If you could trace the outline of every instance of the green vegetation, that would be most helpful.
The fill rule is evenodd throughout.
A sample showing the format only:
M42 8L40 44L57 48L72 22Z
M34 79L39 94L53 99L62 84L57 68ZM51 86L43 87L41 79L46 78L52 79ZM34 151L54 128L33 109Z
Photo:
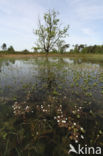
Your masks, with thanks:
M93 64L91 60L89 64L86 60L74 59L70 59L66 57L36 57L33 59L5 59L1 58L0 61L1 74L0 85L0 137L0 155L5 156L13 155L18 156L27 156L32 155L39 156L49 156L47 155L56 156L68 156L68 152L70 148L69 145L70 143L76 147L79 142L83 146L86 144L93 147L95 146L99 146L103 149L103 126L102 122L103 118L103 107L102 103L103 99L103 63L98 61Z
M60 27L59 18L57 18L57 12L56 12L53 10L49 10L48 12L44 14L44 23L43 25L39 19L38 29L35 32L35 33L38 37L38 40L35 48L34 49L38 51L38 50L42 52L44 51L47 55L50 51L54 51L56 50L57 52L57 47L59 47L60 53L62 49L62 53L66 48L68 48L69 45L65 43L63 39L68 35L67 31L68 31L69 26L65 27L62 29Z
M69 45L64 43L66 42L62 40L60 42L60 39L57 43L57 49L54 48L53 50L48 53L51 54L64 54L69 56L73 56L74 53L74 56L78 57L81 56L79 57L83 56L87 56L86 59L89 56L94 56L92 57L98 56L96 55L93 54L97 54L103 54L103 45L85 46L87 45L76 45L75 44L74 49L71 49L68 51L65 50L69 47ZM13 47L13 46L8 47L8 48L7 50L7 46L3 48L4 49L0 51L0 54L45 54L45 51L42 51L36 47L32 48L35 51L31 52L30 51L26 49L22 51L15 51ZM87 54L92 54L90 55L85 55ZM98 55L99 56L101 55Z
M0 51L0 54L5 54L9 53L7 54L11 53L11 54L15 52L14 48L12 47L14 46L11 46L7 48L7 47L6 43L3 43L1 47L2 49L2 51Z
M14 46L10 46L7 51L11 53L14 53L15 51L13 47Z
M7 48L7 47L6 43L3 43L1 47L4 52Z
M68 33L69 25L63 28L60 27L60 20L58 17L58 13L54 10L49 10L44 14L43 19L44 21L41 22L40 18L38 22L38 27L35 31L34 29L34 33L37 37L38 38L36 44L35 42L35 47L31 48L33 49L33 52L30 52L30 51L26 49L22 51L15 51L13 47L14 46L7 47L6 43L3 43L1 47L2 49L2 51L0 51L0 54L26 54L47 54L45 55L52 54L67 54L71 56L71 54L103 54L103 45L96 45L88 46L84 44L82 44L78 45L78 44L72 46L75 48L67 50L68 49L70 45L69 44L65 42L65 40L68 35Z
M77 43L74 47L74 49L72 49L71 48L70 53L79 53L86 54L84 53L91 54L99 54L97 53L103 54L103 45L98 45L88 46L81 44L83 45L77 45Z
M33 48L34 52L31 52L26 49L20 52L16 51L13 46L7 47L6 43L2 43L0 54L0 156L68 156L73 156L74 154L68 152L70 148L69 145L71 144L77 147L78 143L82 146L87 145L93 147L99 147L103 148L103 72L103 45L85 46L87 45L75 45L74 48L67 52L67 48L69 48L69 44L65 42L64 38L68 35L68 26L61 29L59 26L60 19L56 17L58 14L53 9L44 14L44 21L43 25L39 19L38 29L34 32L38 37L37 45ZM45 53L49 57L45 57Z

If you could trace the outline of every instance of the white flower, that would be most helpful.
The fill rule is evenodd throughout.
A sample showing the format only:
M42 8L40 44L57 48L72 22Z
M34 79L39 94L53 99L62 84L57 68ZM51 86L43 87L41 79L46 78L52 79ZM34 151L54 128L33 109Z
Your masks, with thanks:
M81 127L81 129L80 127L81 131L85 130Z
M59 109L56 111L60 112L63 110Z
M27 105L25 109L27 110L31 107L28 106Z
M72 111L73 114L75 114L75 111Z
M75 140L75 143L78 143L78 140Z
M16 114L16 111L15 111L12 113Z
M56 117L60 119L60 116L58 116Z
M66 123L66 121L64 120L62 120L62 123Z
M75 127L76 124L77 123L73 123Z

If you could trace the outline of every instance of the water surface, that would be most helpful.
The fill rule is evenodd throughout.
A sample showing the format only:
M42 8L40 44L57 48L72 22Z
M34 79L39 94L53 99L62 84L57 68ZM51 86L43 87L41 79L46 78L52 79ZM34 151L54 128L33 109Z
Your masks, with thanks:
M46 151L46 147L50 148L52 143L52 150L51 155L56 152L61 155L58 151L60 145L65 151L62 155L68 155L67 153L69 149L69 143L77 144L78 142L82 144L86 144L94 146L103 146L103 128L102 124L103 114L103 63L98 61L92 61L88 62L81 59L73 59L57 57L38 57L31 59L0 59L0 138L2 143L0 146L2 155L5 150L5 155L16 155L20 154L23 155L23 150L25 153L25 155L47 155L51 151ZM49 134L53 135L52 142L50 136L48 137ZM40 139L45 135L44 140ZM12 137L13 145L10 141ZM36 145L39 147L36 150ZM35 137L39 136L38 139ZM46 141L46 136L48 138ZM57 137L59 139L56 141ZM41 154L39 149L41 149Z

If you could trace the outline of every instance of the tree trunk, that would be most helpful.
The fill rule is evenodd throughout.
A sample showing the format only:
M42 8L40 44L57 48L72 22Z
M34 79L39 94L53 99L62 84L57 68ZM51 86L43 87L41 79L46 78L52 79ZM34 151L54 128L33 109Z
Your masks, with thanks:
M48 55L49 51L47 48L46 53L46 57Z

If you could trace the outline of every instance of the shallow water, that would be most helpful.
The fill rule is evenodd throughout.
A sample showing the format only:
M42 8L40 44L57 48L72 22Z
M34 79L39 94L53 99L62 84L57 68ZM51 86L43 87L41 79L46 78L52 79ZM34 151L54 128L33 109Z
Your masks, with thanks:
M5 155L18 155L19 152L22 155L23 150L27 152L31 155L35 153L35 155L39 155L39 150L35 149L31 149L29 146L34 146L32 141L36 133L40 133L40 137L42 135L42 131L44 131L52 129L52 133L58 128L60 132L63 128L62 139L65 138L66 145L63 150L68 151L70 141L74 143L72 144L77 144L77 141L82 144L88 144L94 146L98 145L103 147L103 128L102 124L103 114L103 63L95 62L96 61L87 62L81 59L78 60L76 59L49 57L37 57L33 59L1 59L0 62L0 123L0 134L1 132L0 138L4 145L0 145L1 149L1 155L5 149L7 150ZM48 155L48 151L46 154L44 145L50 147L52 143L47 144L40 140L39 144L37 140L34 142L40 145L42 149L41 155ZM40 119L41 122L43 122L45 118L47 122L46 125L50 122L53 123L47 126L42 125L36 121ZM15 136L13 141L15 145L10 144L11 135ZM29 134L34 133L29 136L21 125L25 123L25 130L26 128ZM19 140L20 144L23 144L21 148L18 145L17 140ZM61 112L56 111L62 106ZM85 132L80 131L81 126L83 129ZM55 135L60 138L61 134ZM83 141L80 136L80 135L83 135ZM4 141L8 139L8 144ZM66 122L63 126L62 121ZM20 123L16 122L20 119ZM37 125L35 129L35 121ZM73 126L75 122L77 126ZM25 139L21 138L25 135ZM52 151L55 151L54 146ZM18 134L19 139L16 138ZM58 122L58 116L60 117ZM55 122L56 126L53 126ZM28 124L31 126L28 128ZM66 139L67 135L69 139ZM59 143L58 142L57 147L58 147ZM78 135L78 138L75 137ZM29 130L33 128L33 130ZM11 127L8 126L11 125ZM28 145L27 149L26 147ZM27 155L27 153L24 154Z

